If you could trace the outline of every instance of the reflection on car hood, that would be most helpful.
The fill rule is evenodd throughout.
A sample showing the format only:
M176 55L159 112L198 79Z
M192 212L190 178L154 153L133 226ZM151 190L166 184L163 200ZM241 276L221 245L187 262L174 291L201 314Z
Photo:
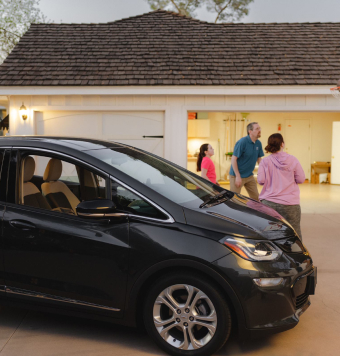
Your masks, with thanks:
M198 227L211 230L229 235L259 239L265 238L270 240L281 239L287 237L294 236L295 232L289 223L279 214L274 210L261 203L235 193L233 198L223 203L207 208L184 209L185 215L187 220L187 224Z

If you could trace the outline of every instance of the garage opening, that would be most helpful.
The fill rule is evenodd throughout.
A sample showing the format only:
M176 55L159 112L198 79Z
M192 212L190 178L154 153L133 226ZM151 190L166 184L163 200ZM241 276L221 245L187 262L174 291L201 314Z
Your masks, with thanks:
M336 161L335 156L339 156L337 142L334 138L332 146L332 136L336 137L337 125L340 121L340 113L332 112L318 113L308 112L301 113L285 112L190 112L188 116L187 166L189 170L196 173L196 165L199 149L202 144L208 143L213 146L215 153L212 159L215 165L218 182L228 190L229 184L229 171L231 164L231 158L235 143L242 137L247 136L246 127L251 122L258 122L261 127L261 141L264 148L270 135L274 133L282 133L286 144L286 152L298 158L304 170L307 179L306 183L321 184L340 184L337 173L340 168L340 160ZM256 178L258 166L253 172ZM245 188L241 193L246 195ZM331 178L334 171L334 179Z

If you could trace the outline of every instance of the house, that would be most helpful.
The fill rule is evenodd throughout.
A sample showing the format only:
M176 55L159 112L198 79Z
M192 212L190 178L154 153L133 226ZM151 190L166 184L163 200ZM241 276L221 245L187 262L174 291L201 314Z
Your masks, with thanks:
M201 144L207 141L213 144L217 153L214 157L219 177L223 179L228 167L227 152L232 151L235 141L245 133L246 124L256 120L262 127L262 142L266 143L267 137L274 132L283 132L288 151L299 158L308 177L311 163L315 161L332 161L332 124L340 119L340 103L331 96L329 88L335 86L340 76L340 23L307 23L217 24L200 21L162 10L105 24L33 24L0 67L0 101L7 109L10 119L9 126L10 134L69 135L119 141L143 148L193 170L195 163L195 152ZM20 113L21 107L27 108L27 120Z

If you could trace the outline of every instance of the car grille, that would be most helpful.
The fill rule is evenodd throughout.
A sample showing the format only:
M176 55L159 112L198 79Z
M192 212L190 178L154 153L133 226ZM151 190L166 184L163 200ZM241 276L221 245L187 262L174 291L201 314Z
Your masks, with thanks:
M299 309L307 302L308 298L308 294L304 293L300 294L300 295L296 297L295 306L296 310Z

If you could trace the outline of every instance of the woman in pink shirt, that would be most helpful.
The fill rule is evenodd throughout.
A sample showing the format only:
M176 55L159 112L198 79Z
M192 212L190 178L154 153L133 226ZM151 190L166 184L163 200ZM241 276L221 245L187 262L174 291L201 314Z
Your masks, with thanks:
M216 180L216 173L214 164L211 158L214 154L214 150L210 144L203 144L200 148L200 152L198 156L197 163L197 172L201 172L201 176L215 184L218 184Z
M305 174L297 158L283 151L285 146L282 135L277 133L270 136L268 140L268 144L265 148L266 152L272 153L271 155L262 159L259 166L257 179L259 184L264 186L259 197L262 203L274 209L292 225L302 240L300 224L301 219L300 192L298 184L302 184L305 180Z

